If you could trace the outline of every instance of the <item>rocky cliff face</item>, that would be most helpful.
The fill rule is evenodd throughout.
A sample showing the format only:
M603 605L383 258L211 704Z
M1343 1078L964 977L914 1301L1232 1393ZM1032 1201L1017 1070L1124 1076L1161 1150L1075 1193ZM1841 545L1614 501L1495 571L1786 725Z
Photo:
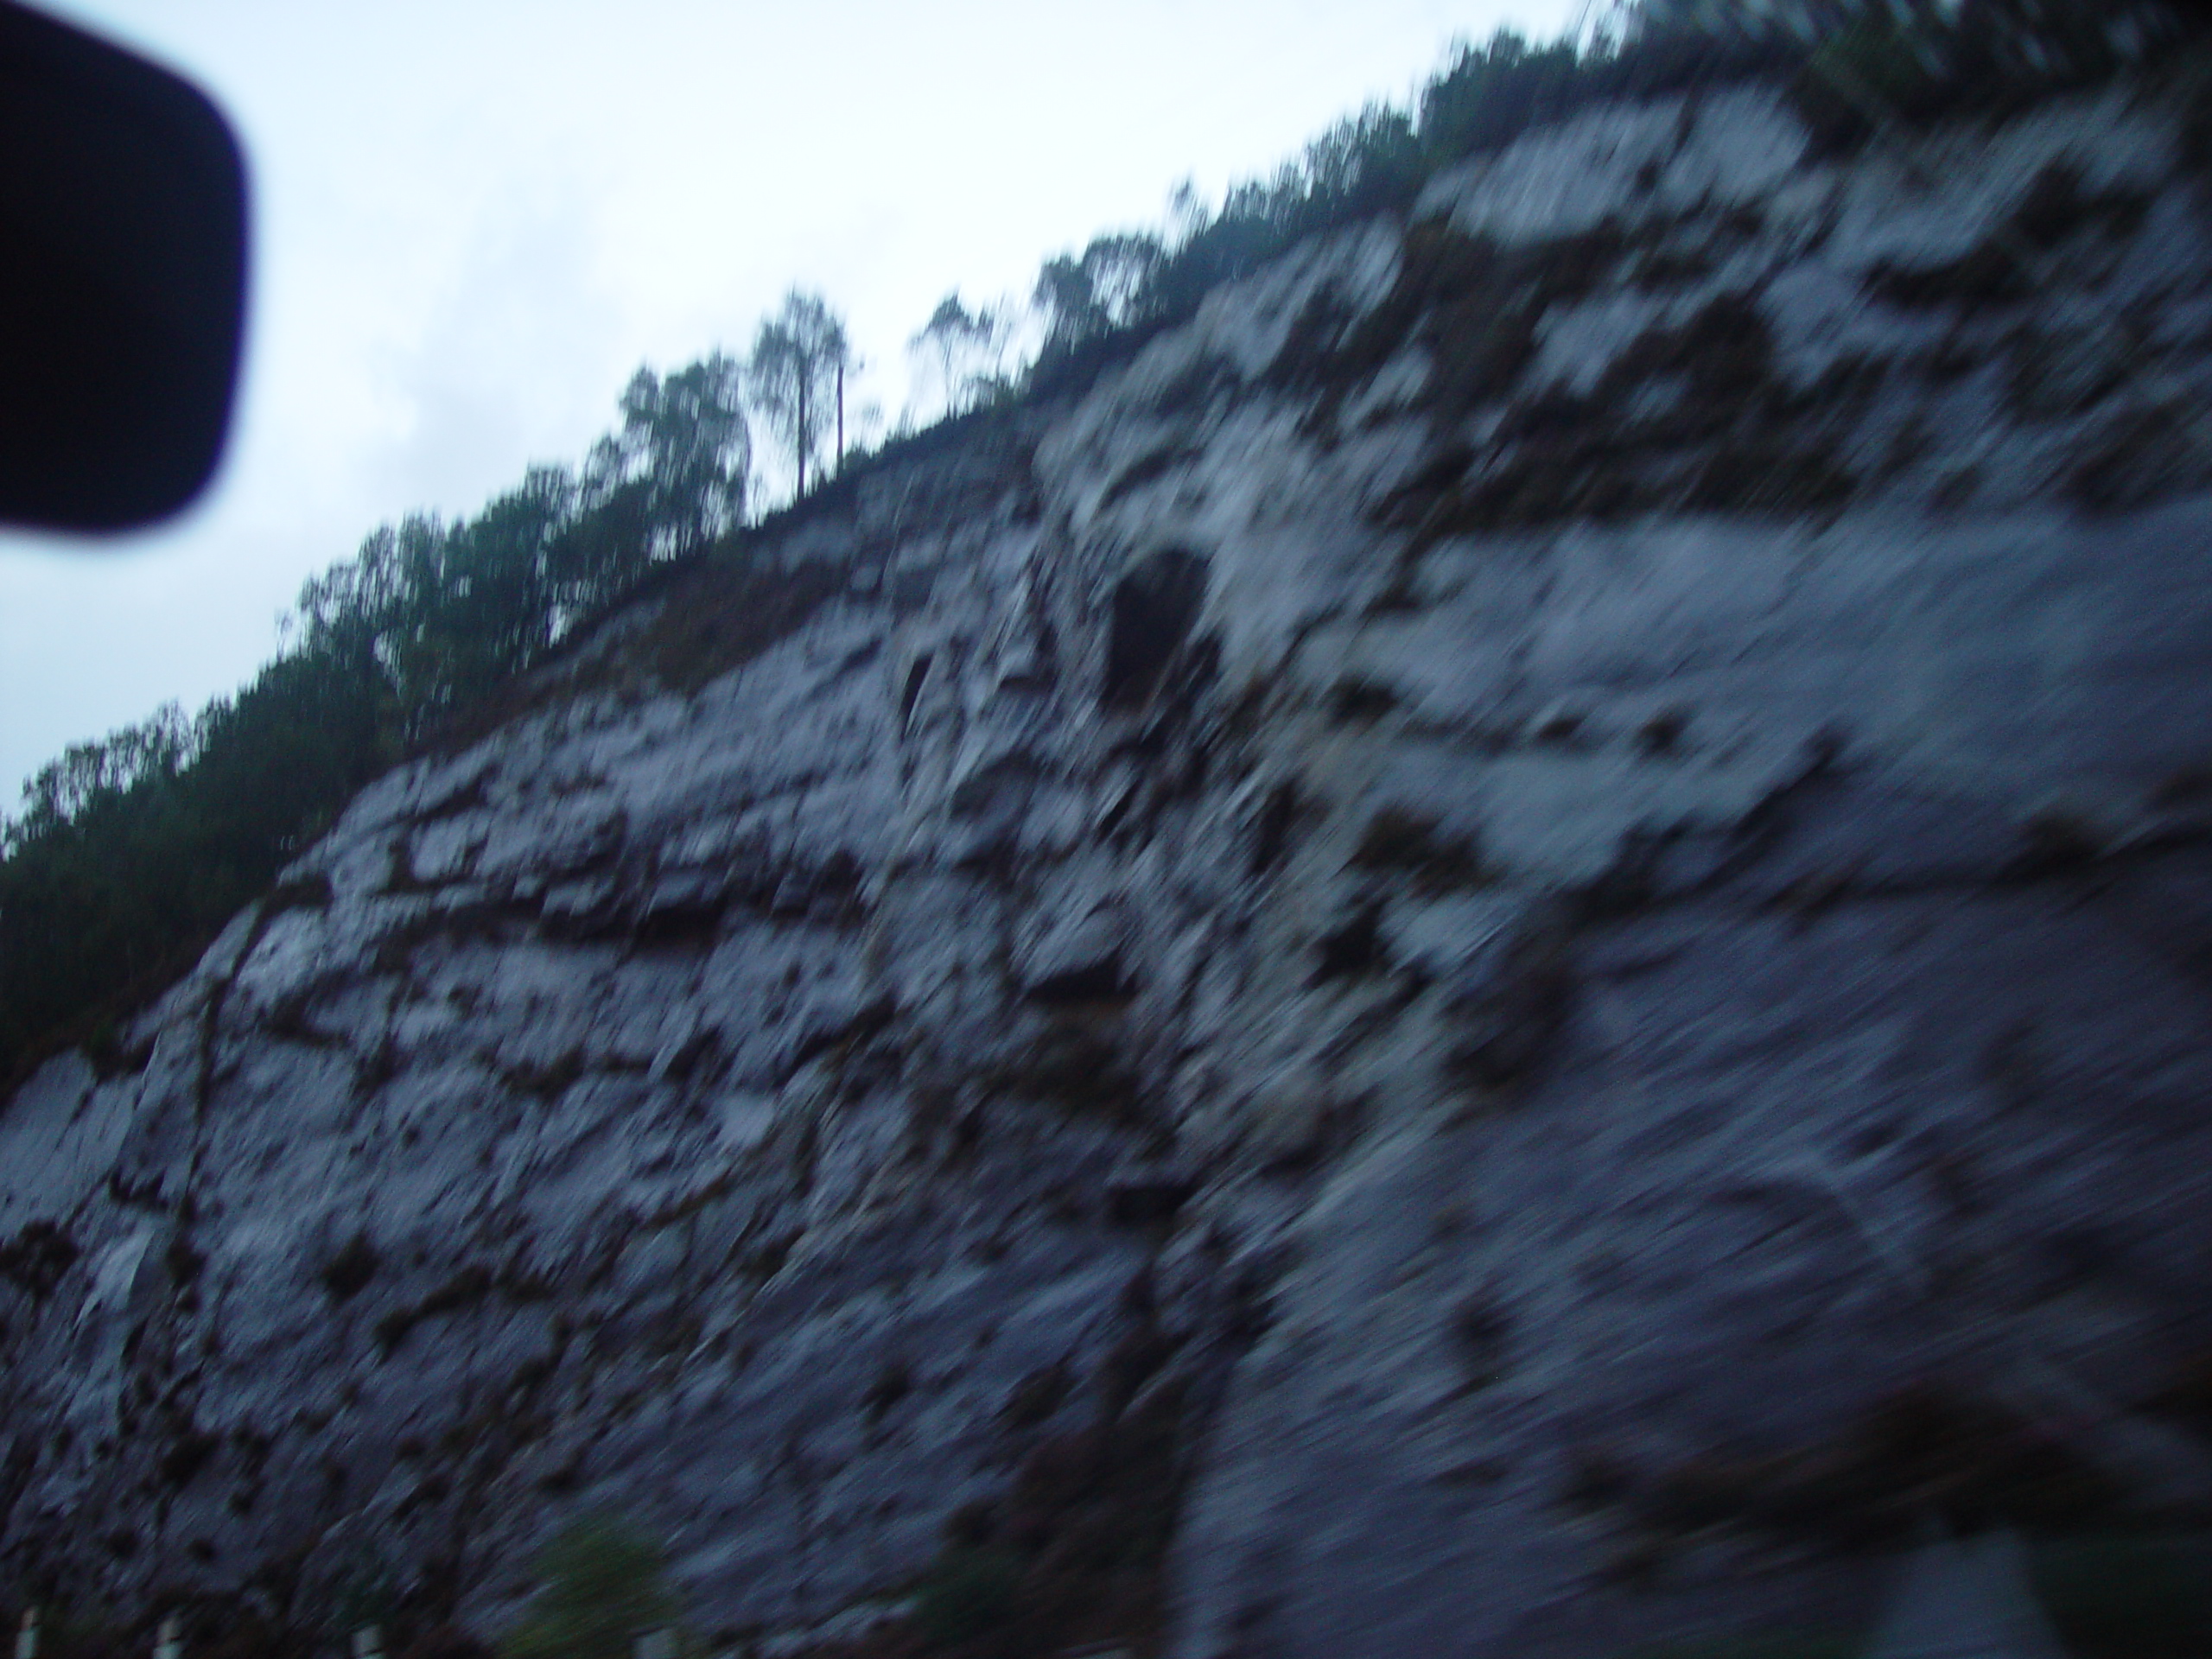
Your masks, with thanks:
M1780 100L1751 90L1586 116L1437 182L1409 221L1356 227L1227 292L1074 401L978 423L765 539L755 572L684 571L521 693L498 730L385 778L133 1030L124 1071L54 1061L0 1116L5 1561L20 1583L116 1603L236 1592L295 1618L369 1557L487 1631L511 1615L531 1551L569 1514L610 1507L663 1535L696 1626L783 1653L861 1630L960 1548L1015 1573L1040 1643L1133 1637L1181 1656L1589 1652L1649 1635L1853 1606L1866 1556L1926 1513L2077 1525L2212 1504L2199 1363L2211 1349L2212 466L2204 446L2212 235L2165 110L2111 93L1847 159L1815 157Z

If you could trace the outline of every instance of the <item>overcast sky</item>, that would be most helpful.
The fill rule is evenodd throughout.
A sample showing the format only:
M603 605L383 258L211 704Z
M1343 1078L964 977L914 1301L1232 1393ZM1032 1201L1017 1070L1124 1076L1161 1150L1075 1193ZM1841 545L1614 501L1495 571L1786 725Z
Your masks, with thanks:
M1580 9L1579 0L1126 0L1109 5L989 0L874 0L781 6L663 0L391 0L351 8L269 0L48 0L51 9L188 73L224 105L245 139L254 192L254 285L239 418L216 487L177 524L118 542L74 543L0 533L0 811L13 811L18 781L62 749L180 700L189 711L236 687L276 649L276 622L306 577L352 552L369 529L416 508L467 514L537 460L573 461L612 423L615 396L639 362L671 368L720 345L740 350L790 286L818 288L845 316L869 369L858 392L895 416L906 396L906 341L951 289L975 301L1027 290L1040 260L1109 228L1160 223L1171 189L1187 176L1205 197L1274 166L1328 124L1376 97L1403 101L1459 37L1480 39L1503 22L1550 38Z

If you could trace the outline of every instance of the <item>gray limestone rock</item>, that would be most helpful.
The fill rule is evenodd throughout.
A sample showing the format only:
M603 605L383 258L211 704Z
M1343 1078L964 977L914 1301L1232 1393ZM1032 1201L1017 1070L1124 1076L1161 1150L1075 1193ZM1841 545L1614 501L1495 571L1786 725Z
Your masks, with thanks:
M1082 1567L1055 1643L1160 1638L1173 1655L1589 1655L1714 1630L1864 1620L1867 1556L1972 1491L2022 1525L2206 1512L2205 1446L2175 1392L2212 1346L2212 464L2175 435L2122 442L2139 388L2074 333L2077 314L2125 292L2169 382L2203 389L2210 237L2171 159L2171 109L2098 94L1923 139L1925 180L1881 155L1814 159L1780 98L1743 90L1590 112L1438 179L1414 215L1319 237L1159 334L1086 391L899 461L752 544L758 567L823 595L796 628L687 686L654 681L630 657L664 620L650 602L579 643L496 733L381 779L104 1058L52 1061L0 1113L0 1566L82 1603L206 1595L309 1618L371 1544L413 1595L492 1635L518 1610L534 1550L568 1516L612 1508L662 1538L693 1624L735 1653L859 1641L976 1549ZM1943 286L2054 166L2148 208L2068 231L2042 291L1978 308ZM1433 301L1527 308L1529 353L1474 385L1446 373L1454 339L1404 289L1448 235L1479 240L1522 287ZM1376 316L1406 331L1361 359L1344 343Z

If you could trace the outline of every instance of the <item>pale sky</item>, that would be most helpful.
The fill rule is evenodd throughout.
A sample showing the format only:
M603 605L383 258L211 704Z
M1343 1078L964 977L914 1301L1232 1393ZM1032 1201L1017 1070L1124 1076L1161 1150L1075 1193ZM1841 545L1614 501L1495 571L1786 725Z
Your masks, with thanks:
M215 487L175 524L118 540L73 543L0 531L0 812L13 812L19 781L62 749L180 701L188 712L246 680L277 648L276 622L307 577L353 552L370 529L416 508L467 515L537 461L574 461L613 423L616 394L640 362L670 369L721 345L739 352L790 286L817 288L844 315L868 368L855 393L895 416L906 395L906 341L951 289L973 302L1027 290L1040 261L1109 229L1162 223L1170 191L1186 177L1211 201L1236 180L1268 173L1329 124L1377 97L1403 102L1459 38L1482 39L1502 22L1549 39L1580 10L1580 0L1128 0L1109 6L995 0L862 0L801 6L672 0L382 0L373 7L264 0L47 0L49 9L185 72L216 97L244 138L254 191L253 291L238 419Z

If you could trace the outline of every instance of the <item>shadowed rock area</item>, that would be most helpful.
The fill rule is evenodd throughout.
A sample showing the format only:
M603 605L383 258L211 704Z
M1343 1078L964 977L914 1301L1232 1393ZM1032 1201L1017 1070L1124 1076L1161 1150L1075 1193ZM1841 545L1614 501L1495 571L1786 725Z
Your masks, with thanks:
M611 1510L662 1538L691 1625L733 1653L1054 1653L1094 1642L1176 1656L1586 1655L1716 1630L1866 1626L1888 1560L1931 1523L2063 1536L2212 1522L2212 223L2171 105L2120 88L1848 156L1815 156L1780 95L1747 89L1586 112L1437 181L1414 211L1309 243L1061 404L1006 410L753 543L751 568L690 567L515 694L496 730L385 777L126 1034L118 1066L54 1060L0 1114L0 1567L29 1594L80 1605L221 1607L307 1629L365 1559L385 1564L411 1618L497 1635L522 1606L534 1552L570 1516ZM2035 282L1995 279L1988 249L2026 240Z

